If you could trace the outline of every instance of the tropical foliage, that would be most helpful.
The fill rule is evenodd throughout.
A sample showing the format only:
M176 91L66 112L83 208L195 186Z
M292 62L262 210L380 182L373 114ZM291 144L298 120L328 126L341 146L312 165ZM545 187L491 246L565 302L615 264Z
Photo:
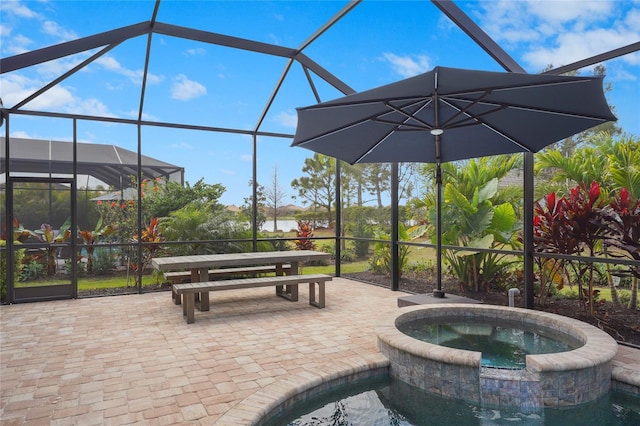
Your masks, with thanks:
M536 188L536 195L539 199L547 193L556 193L559 197L569 194L574 185L589 185L594 181L598 182L603 200L620 198L625 191L633 201L640 198L640 137L618 133L599 132L592 135L568 155L557 149L548 150L536 155L536 170L540 178ZM561 280L557 271L562 270L561 264L567 261L537 260L542 281L550 277L557 285ZM613 249L615 239L609 241L600 254L613 257L621 251ZM619 273L611 270L607 277L614 303L618 304L618 296L610 273ZM637 278L632 278L631 305L635 306L637 298ZM602 222L602 226L609 226L616 221L610 217ZM615 210L614 204L610 207Z
M605 241L605 252L613 257L621 257L631 259L636 261L640 261L640 198L633 199L627 189L623 187L618 196L612 199L609 207L603 211L604 225L607 227ZM635 309L637 305L638 287L638 281L640 278L640 265L630 265L627 272L632 278L631 296L629 302L628 309Z
M390 236L379 227L375 229L374 238L377 240L374 246L374 254L370 261L371 268L374 272L383 273L390 276L392 272L392 244ZM398 240L406 242L417 239L425 233L425 226L419 226L406 229L404 225L399 224L398 231ZM400 244L398 246L398 273L400 277L406 269L409 256L409 246Z
M589 186L582 184L572 188L567 196L557 197L555 193L550 193L540 202L536 202L534 224L534 239L536 250L545 253L568 255L573 257L538 260L542 284L540 298L544 300L552 285L561 288L567 283L577 283L580 302L594 315L597 293L593 285L597 275L601 273L594 263L595 256L606 253L612 256L640 260L640 202L631 198L629 192L624 188L607 203L600 190L600 185L595 181ZM630 266L628 273L634 276L635 285L632 293L637 292L637 279L640 275L640 269L636 266ZM635 308L636 301L632 294L631 308ZM612 287L612 295L617 290Z
M94 251L100 239L107 236L112 232L113 228L110 224L103 225L102 217L100 217L97 222L94 230L80 230L79 233L85 245L85 248L87 252L87 263L86 268L88 273L93 273L93 269Z
M142 258L140 259L134 254L129 260L129 266L134 273L134 285L139 285L139 279L140 271L145 271L151 263L155 253L161 248L160 243L164 241L164 239L158 226L158 218L153 218L148 225L141 230L140 237L137 233L132 236L132 242L142 241Z
M40 242L48 244L46 248L47 275L51 276L55 274L57 265L56 258L56 254L57 248L55 244L67 241L71 237L70 222L70 217L60 228L57 232L54 229L50 224L42 224L40 229L35 231L33 233Z
M474 250L475 249L516 248L520 244L516 234L521 227L515 206L519 206L522 198L521 191L510 188L499 188L498 181L519 165L519 156L502 156L470 160L459 166L449 163L442 165L444 189L444 202L442 206L442 244L464 247L470 250L445 250L443 254L446 261L461 284L476 291L489 285L500 272L513 262L500 254ZM435 201L435 192L430 192L423 200L415 200L412 206L417 212L426 211L430 223L435 223L437 207ZM433 171L433 165L424 166L423 173L429 177ZM432 243L436 241L435 232L431 237Z
M297 238L294 242L296 250L315 250L315 244L311 238L314 236L312 227L310 221L306 221L298 220L297 225L296 236Z

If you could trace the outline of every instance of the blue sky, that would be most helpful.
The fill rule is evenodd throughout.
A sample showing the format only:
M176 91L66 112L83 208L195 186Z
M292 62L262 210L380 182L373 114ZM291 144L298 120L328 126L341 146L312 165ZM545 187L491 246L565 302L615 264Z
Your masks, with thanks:
M305 54L358 92L427 71L438 65L500 71L500 67L428 1L364 1L305 50ZM157 34L153 35L143 119L251 130L257 126L258 120L286 64L286 60ZM498 0L455 2L529 72L538 73L550 64L559 66L640 41L640 1L581 1ZM156 21L288 47L297 48L347 3L324 1L173 1L162 1ZM149 20L154 6L154 1L25 1L1 0L0 5L0 56L5 57ZM82 71L73 75L25 106L29 110L57 111L129 119L137 117L141 93L141 81L147 36L127 40ZM222 183L227 189L221 201L240 205L250 192L252 144L249 136L151 127L143 127L143 154L185 167L187 180L193 183L203 177L207 183ZM618 125L631 134L640 136L640 52L606 62L607 82L614 88L607 96L619 118ZM300 65L294 64L260 127L263 131L294 134L296 119L295 108L316 103ZM0 97L8 108L96 52L90 51L22 70L0 75ZM287 187L292 179L302 176L303 160L313 154L300 148L289 148L290 139L260 138L258 142L258 181L269 187L275 167L288 196L297 195ZM137 132L134 126L80 121L77 129L78 141L115 145L136 150ZM12 136L71 141L73 129L69 120L13 116L10 129ZM314 81L324 102L342 94L315 76Z

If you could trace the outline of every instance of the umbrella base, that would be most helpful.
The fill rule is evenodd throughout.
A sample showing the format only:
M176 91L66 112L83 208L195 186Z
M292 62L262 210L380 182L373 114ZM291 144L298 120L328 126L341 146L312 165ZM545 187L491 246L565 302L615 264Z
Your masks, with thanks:
M433 293L433 297L438 298L444 298L445 296L445 291L441 290L434 290Z

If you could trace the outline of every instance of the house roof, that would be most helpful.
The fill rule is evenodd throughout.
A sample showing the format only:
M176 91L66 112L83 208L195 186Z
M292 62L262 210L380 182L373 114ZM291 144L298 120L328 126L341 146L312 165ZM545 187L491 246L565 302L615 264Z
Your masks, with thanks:
M77 143L77 174L91 176L111 187L118 188L130 187L137 173L138 157L137 153L114 145L83 143ZM73 142L30 139L10 137L10 162L9 166L11 173L23 173L64 174L73 174ZM184 179L184 168L146 156L141 155L141 165L142 179L154 179L160 177L183 183ZM3 147L0 151L0 158L5 162L5 137L0 138Z

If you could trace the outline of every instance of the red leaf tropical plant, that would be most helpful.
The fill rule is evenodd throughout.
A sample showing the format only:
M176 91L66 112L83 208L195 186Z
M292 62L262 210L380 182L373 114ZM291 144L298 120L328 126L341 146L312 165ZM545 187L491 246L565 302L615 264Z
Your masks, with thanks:
M87 230L82 230L79 232L82 239L86 246L87 254L87 272L91 274L93 271L93 254L95 249L95 245L101 237L109 235L112 231L112 227L110 225L102 226L103 221L101 216L93 231Z
M622 188L619 193L604 210L604 226L606 226L606 236L604 240L606 253L613 257L623 257L638 261L640 261L640 199L633 200L630 193L626 188ZM640 266L636 265L630 265L628 271L633 277L632 281L633 283L629 308L634 309L637 305L637 283L640 278Z
M305 221L299 220L297 223L298 228L296 231L296 236L298 239L294 241L297 250L314 250L315 246L314 242L309 238L313 238L313 230L310 221Z
M68 219L60 228L57 234L50 224L42 224L40 230L34 231L35 236L43 243L47 243L46 251L47 257L47 275L51 276L55 274L57 267L56 257L55 255L57 250L56 243L61 243L66 241L71 237L70 224L70 219Z
M18 242L23 243L31 236L35 236L33 232L24 228L20 222L19 219L14 217L12 221L13 227L13 240ZM7 236L6 223L2 223L2 230L0 238L2 240L7 240Z
M590 257L594 257L597 253L596 248L607 232L607 227L603 226L603 219L601 193L599 184L594 181L589 187L583 184L571 189L569 195L556 200L556 195L552 193L545 197L544 204L536 203L535 208L536 216L534 220L534 244L537 251L573 255L579 255L583 253ZM584 306L589 305L590 314L594 314L594 291L593 287L595 268L593 261L571 261L562 261L561 266L567 276L566 268L570 266L573 270L578 286L579 300ZM558 264L554 264L552 270L557 271ZM587 288L583 289L583 280L587 282Z
M540 202L536 202L534 208L535 213L534 220L534 244L536 251L546 253L556 253L570 255L579 254L579 242L574 238L568 238L570 232L564 219L564 204L552 191ZM540 289L538 299L538 304L545 305L552 286L555 284L558 289L562 288L567 277L566 260L553 258L535 257L535 261L540 272Z
M143 272L151 262L155 253L162 247L160 243L164 241L164 237L162 237L158 224L158 218L152 218L149 225L142 229L140 239L143 244L143 254L142 262L129 261L129 265L134 272L134 282L137 287L138 281L138 272L141 267ZM138 242L138 236L137 234L132 237L134 242Z

